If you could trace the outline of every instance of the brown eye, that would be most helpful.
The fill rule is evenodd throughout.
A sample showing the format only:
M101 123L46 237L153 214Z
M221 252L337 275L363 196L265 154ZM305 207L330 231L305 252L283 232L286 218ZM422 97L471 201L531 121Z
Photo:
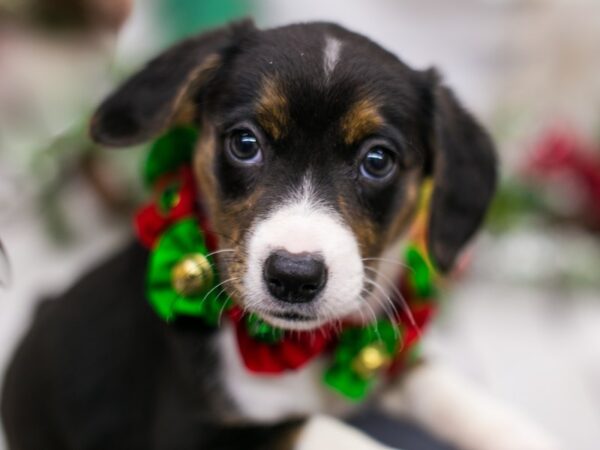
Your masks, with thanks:
M229 139L228 147L229 153L233 159L234 159L245 164L254 164L262 161L262 151L257 138L251 131L245 129L233 131Z
M360 168L361 175L367 178L378 180L385 178L393 172L396 166L396 159L393 153L384 147L380 146L375 146L367 152L362 161Z

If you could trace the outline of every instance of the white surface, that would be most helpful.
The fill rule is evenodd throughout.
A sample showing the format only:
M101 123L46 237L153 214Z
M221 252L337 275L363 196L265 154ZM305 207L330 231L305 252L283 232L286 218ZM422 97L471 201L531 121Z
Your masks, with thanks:
M513 408L478 387L471 381L442 365L430 362L412 369L401 382L383 400L383 406L392 414L402 414L420 425L442 441L451 444L454 448L468 450L556 450L560 448L552 435L530 419L520 411Z
M299 436L298 443L294 450L346 449L359 450L393 450L388 447L384 447L379 443L374 441L354 428L351 427L344 423L327 416L314 416L308 423Z
M497 397L520 409L557 437L565 448L595 450L600 440L600 344L600 297L597 292L559 293L540 287L522 287L471 280L460 284L447 305L445 313L428 338L429 351L459 370Z
M8 216L0 217L0 236L6 248L11 265L12 283L8 289L0 289L0 384L3 378L5 366L11 356L13 349L28 325L35 305L41 299L50 297L60 292L82 273L123 242L128 232L128 228L98 213L97 205L84 185L75 182L68 197L73 208L71 212L79 216L77 242L66 248L60 248L48 241L45 225L39 214L32 212L33 206L24 201L21 209ZM4 448L0 430L0 450Z

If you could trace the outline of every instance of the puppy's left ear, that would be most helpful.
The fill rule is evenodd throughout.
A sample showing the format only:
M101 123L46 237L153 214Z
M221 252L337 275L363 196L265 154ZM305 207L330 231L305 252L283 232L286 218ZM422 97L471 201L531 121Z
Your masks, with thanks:
M481 225L496 188L497 178L497 163L494 146L488 134L482 127L460 104L450 89L440 84L436 73L431 70L425 73L429 80L429 86L432 124L430 133L431 149L430 154L434 185L428 229L428 240L429 254L437 268L444 272L450 271L461 250Z
M134 145L150 139L160 134L173 124L187 124L197 119L197 101L223 65L228 57L232 57L240 41L257 30L249 19L226 27L219 28L184 41L176 45L154 59L130 78L101 104L91 120L90 133L93 140L101 144L111 146L125 146Z

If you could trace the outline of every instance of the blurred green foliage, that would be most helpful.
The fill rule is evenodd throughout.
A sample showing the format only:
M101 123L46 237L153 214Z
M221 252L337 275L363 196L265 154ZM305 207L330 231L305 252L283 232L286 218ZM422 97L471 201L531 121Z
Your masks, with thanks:
M166 26L165 37L169 44L203 30L220 25L232 20L246 16L252 11L252 2L245 0L156 0L156 12L161 21Z

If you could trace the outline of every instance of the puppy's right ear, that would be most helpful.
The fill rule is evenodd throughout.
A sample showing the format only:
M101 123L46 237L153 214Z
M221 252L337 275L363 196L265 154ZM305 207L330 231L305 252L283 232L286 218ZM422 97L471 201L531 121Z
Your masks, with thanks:
M90 126L91 137L97 143L109 146L126 146L138 144L159 135L174 123L183 124L192 122L197 116L195 99L214 77L226 57L241 39L256 30L251 20L247 20L185 40L151 61L142 69L130 78L101 104L92 118Z
M428 230L428 241L429 253L437 268L443 272L448 272L452 267L460 252L481 225L494 194L498 176L497 160L494 145L487 132L462 106L450 89L442 85L436 72L431 70L424 74L430 86L431 129L431 165L433 170L434 186Z

